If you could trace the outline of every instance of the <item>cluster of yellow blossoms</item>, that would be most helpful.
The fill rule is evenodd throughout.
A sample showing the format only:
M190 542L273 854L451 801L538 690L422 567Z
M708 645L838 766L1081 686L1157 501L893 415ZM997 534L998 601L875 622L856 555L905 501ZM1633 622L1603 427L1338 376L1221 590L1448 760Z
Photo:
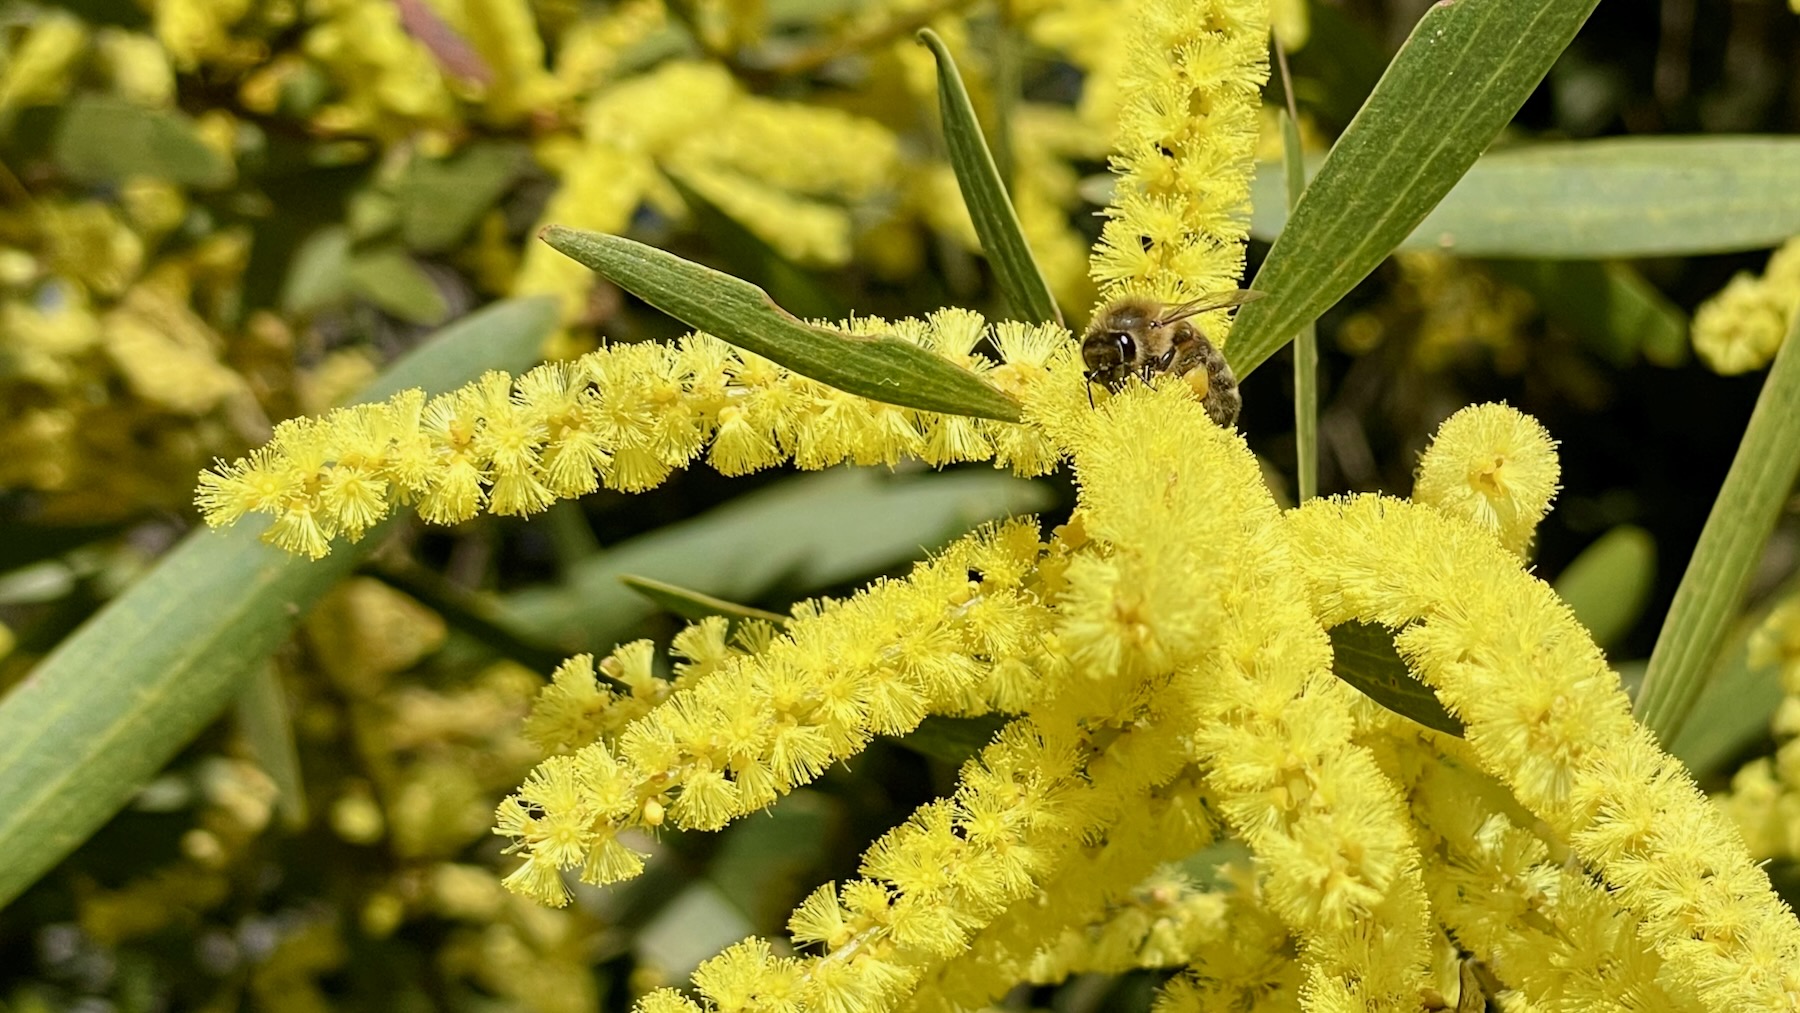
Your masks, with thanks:
M1067 330L999 324L950 310L921 321L850 321L847 330L894 332L973 370L1020 400L1021 423L926 414L846 396L698 334L671 346L620 345L513 379L500 373L431 403L416 395L287 426L267 449L204 478L200 502L215 523L266 511L279 544L316 555L408 502L430 521L529 511L600 486L642 490L702 454L729 475L773 464L991 461L1031 475L1069 461L1080 489L1073 518L1051 534L1020 520L970 534L902 579L879 582L846 599L802 602L783 623L702 621L675 638L673 679L657 677L647 642L567 662L540 696L527 733L551 754L498 809L496 828L522 862L506 885L550 905L569 902L568 874L602 885L639 875L661 826L710 831L766 807L880 737L906 734L932 715L1004 714L1009 722L960 770L956 787L871 845L854 880L821 885L792 913L786 940L745 940L699 966L691 994L665 987L640 998L639 1013L981 1009L1021 981L1049 982L1086 969L1175 968L1158 1009L1417 1010L1493 987L1523 1009L1800 1010L1800 928L1727 820L1633 720L1616 675L1557 596L1520 560L1556 489L1554 446L1538 424L1503 405L1471 408L1447 421L1422 462L1413 500L1363 495L1280 510L1242 439L1210 422L1184 382L1133 385L1090 408ZM1261 0L1141 0L1137 60L1122 76L1121 191L1093 267L1098 282L1172 297L1233 280L1243 255L1237 224L1269 12ZM1383 710L1334 676L1329 629L1351 621L1378 624L1466 730L1459 740ZM1226 837L1256 858L1200 891L1167 867Z
M1554 457L1535 422L1499 406L1478 406L1447 423L1421 469L1468 475L1462 496L1325 500L1282 514L1239 438L1211 425L1181 385L1129 390L1092 412L1075 384L1045 384L1027 402L1027 422L1070 451L1081 491L1075 518L1044 542L1033 525L1013 523L971 535L903 580L880 583L846 601L803 603L784 628L752 627L731 644L719 619L681 636L676 681L648 686L649 645L633 644L601 664L631 695L601 690L586 658L567 667L540 700L534 738L557 751L499 810L499 827L526 860L507 884L552 904L567 900L563 869L599 884L637 874L643 857L620 841L665 824L707 830L766 805L881 734L904 734L930 714L1008 713L1017 717L962 771L958 788L873 845L858 880L821 887L792 916L793 955L761 941L742 944L701 967L694 983L710 1009L968 1009L993 1000L1021 980L1054 980L1083 968L1188 967L1163 1000L1174 1010L1262 996L1311 1010L1401 1010L1457 988L1451 941L1523 998L1686 1010L1791 1009L1800 1001L1800 930L1727 821L1633 721L1616 677L1552 591L1524 571L1503 526L1463 507L1467 497L1514 490L1503 516L1541 517ZM1467 726L1461 742L1379 709L1333 677L1325 629L1354 619L1394 628L1403 657ZM1199 895L1160 870L1226 833L1251 847L1258 875ZM643 999L646 1013L700 1008L666 989ZM1233 940L1229 953L1196 952L1223 933Z
M1696 312L1692 326L1692 341L1699 356L1715 372L1730 375L1760 369L1772 361L1800 310L1800 238L1787 242L1771 256L1761 277L1741 272Z

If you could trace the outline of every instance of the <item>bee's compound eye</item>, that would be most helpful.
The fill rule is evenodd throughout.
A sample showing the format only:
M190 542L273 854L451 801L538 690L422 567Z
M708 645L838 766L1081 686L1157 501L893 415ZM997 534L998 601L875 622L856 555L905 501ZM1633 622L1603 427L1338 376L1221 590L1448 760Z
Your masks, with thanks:
M1114 331L1110 336L1118 348L1122 361L1129 362L1135 358L1136 347L1135 342L1129 333L1122 331Z

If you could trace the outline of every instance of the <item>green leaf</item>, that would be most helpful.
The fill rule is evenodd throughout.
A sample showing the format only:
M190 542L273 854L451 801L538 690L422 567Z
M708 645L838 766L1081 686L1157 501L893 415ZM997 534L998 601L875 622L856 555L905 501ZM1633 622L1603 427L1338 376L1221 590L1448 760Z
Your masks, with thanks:
M381 558L365 569L366 574L406 594L438 614L449 628L469 637L495 653L534 671L549 673L561 664L566 654L521 633L512 626L491 595L465 588L429 567L408 558Z
M1361 281L1423 220L1519 109L1599 0L1441 0L1428 10L1321 167L1250 287L1270 295L1239 310L1226 353L1241 379Z
M350 294L349 272L352 242L347 227L333 225L312 232L298 247L290 264L280 298L281 304L286 313L309 314L346 301Z
M1800 232L1800 139L1790 137L1709 135L1693 137L1638 137L1536 144L1484 154L1397 247L1403 250L1448 250L1467 256L1593 259L1705 254L1769 248ZM1268 241L1281 233L1286 217L1277 199L1281 191L1281 166L1271 162L1260 166L1253 191L1252 235Z
M1463 724L1445 709L1431 688L1414 677L1395 649L1393 634L1379 625L1352 621L1332 628L1329 632L1334 654L1333 673L1382 706L1427 727L1460 737L1463 733Z
M395 185L402 235L407 247L420 252L439 252L453 247L467 235L482 215L495 205L528 166L528 152L520 145L502 142L475 143L448 159L415 159Z
M239 729L252 757L277 787L276 807L284 826L291 830L303 827L308 818L305 794L291 719L279 673L271 661L257 666L244 681L236 702L236 716Z
M665 176L687 205L698 228L732 271L742 278L765 289L776 302L807 318L838 318L847 314L847 308L820 278L783 257L756 233L726 213L680 179L678 172L665 170Z
M785 624L787 616L739 604L666 582L632 574L621 574L618 579L623 584L661 608L683 618L693 621L716 615L735 621L749 619L761 620L780 626Z
M422 267L402 248L396 245L385 245L350 255L346 277L349 288L392 316L415 324L430 325L441 322L448 314L449 308L442 293Z
M993 267L999 287L1018 318L1034 323L1063 322L1048 284L1035 263L1003 181L982 132L968 94L947 46L935 32L926 28L916 37L930 49L937 63L939 105L949 158L984 251Z
M1564 569L1553 586L1601 648L1612 646L1630 631L1640 616L1653 585L1657 550L1651 534L1633 525L1619 525L1594 542Z
M923 756L957 766L972 758L994 740L994 736L1013 718L1009 714L988 714L971 717L956 717L941 715L928 716L911 732L894 740L900 745Z
M145 575L62 642L0 704L0 851L0 906L14 898L103 824L174 754L223 710L314 601L360 562L380 542L379 531L316 562L296 559L259 541L254 525L241 524L221 532L195 530ZM554 302L545 299L504 302L460 321L395 364L369 396L415 385L438 391L472 380L488 367L520 369L530 364L557 320Z
M791 910L812 884L806 881L808 874L829 858L834 832L844 820L843 801L816 790L801 789L785 797L780 803L765 810L762 818L742 820L722 831L716 853L707 869L707 879L751 920L755 932L779 931Z
M1669 749L1698 779L1729 772L1724 765L1740 756L1754 744L1769 737L1773 718L1784 696L1779 664L1752 669L1748 664L1748 639L1767 613L1761 610L1737 622L1730 635L1731 645L1724 655L1724 664L1709 678L1687 721Z
M1706 522L1655 645L1634 712L1665 743L1676 741L1725 640L1733 616L1741 601L1756 564L1800 472L1800 362L1800 317L1794 319L1772 366L1726 478Z
M920 557L985 520L1042 510L1052 501L1047 486L997 473L969 471L905 480L862 469L839 469L788 479L697 517L618 544L572 568L564 585L520 591L503 600L513 628L570 651L606 651L631 635L655 607L618 581L624 574L641 574L727 600L761 600L776 590L796 596L864 577Z
M1316 325L1309 321L1295 335L1294 374L1296 434L1296 486L1298 502L1303 503L1317 495L1318 469L1318 359ZM1307 185L1301 138L1297 122L1285 109L1279 115L1282 131L1285 190L1285 206L1291 208L1299 202ZM1284 82L1291 87L1283 64Z
M1483 263L1501 279L1528 291L1550 319L1573 332L1583 345L1613 365L1624 369L1643 357L1658 366L1680 366L1688 356L1688 320L1685 314L1631 267L1619 262L1492 260Z
M549 245L678 320L799 373L855 395L921 410L1015 421L1020 418L1018 402L972 373L923 348L893 336L870 337L851 335L801 321L780 308L757 286L627 238L551 225L540 234Z
M109 97L85 96L74 99L60 119L52 145L52 159L70 178L89 183L119 183L133 177L148 177L198 189L215 189L229 185L236 175L233 164L201 140L194 122L179 112L149 109Z

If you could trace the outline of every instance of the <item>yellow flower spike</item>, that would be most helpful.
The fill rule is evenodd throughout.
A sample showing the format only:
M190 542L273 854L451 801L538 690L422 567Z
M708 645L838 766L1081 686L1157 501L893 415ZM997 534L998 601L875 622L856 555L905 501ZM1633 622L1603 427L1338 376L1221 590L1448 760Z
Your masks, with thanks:
M1205 791L1191 778L1184 777L1124 808L1118 821L1107 827L1102 847L1077 851L1034 891L1009 906L971 940L966 950L928 972L911 998L912 1009L924 1011L974 1008L997 998L1022 980L1049 980L1061 963L1045 960L1047 948L1106 917L1105 911L1130 896L1157 865L1189 855L1210 843L1219 827L1202 800ZM1085 949L1064 950L1065 960L1075 961Z
M1464 408L1442 423L1420 462L1412 499L1491 533L1510 550L1523 556L1559 487L1560 469L1554 441L1535 419L1503 404L1481 404Z
M1706 1009L1692 985L1662 972L1663 960L1640 943L1631 918L1586 871L1567 862L1515 821L1527 819L1498 782L1477 772L1466 745L1434 736L1428 743L1414 730L1401 728L1389 743L1410 753L1411 796L1428 857L1426 876L1436 913L1459 944L1479 955L1490 971L1527 1002L1564 1004L1571 1008L1648 1008L1700 1013Z
M1148 630L1125 654L1155 644L1145 661L1178 665L1165 706L1179 707L1193 733L1192 748L1227 819L1266 865L1269 903L1301 939L1321 990L1352 1004L1377 1008L1416 996L1427 960L1426 908L1417 853L1399 795L1367 750L1352 743L1354 694L1331 674L1329 644L1308 611L1303 586L1280 537L1279 514L1242 439L1212 424L1201 406L1176 382L1160 390L1129 389L1087 420L1077 415L1064 439L1072 446L1082 487L1082 523L1089 537L1109 546L1111 560L1159 578L1154 604L1119 598ZM1073 568L1062 609L1079 615L1082 585ZM1064 632L1077 652L1087 631L1070 625Z
M1400 652L1467 726L1467 740L1482 765L1609 887L1610 896L1637 920L1637 937L1664 958L1670 974L1697 990L1710 1009L1800 1010L1800 923L1774 893L1729 820L1701 795L1679 763L1662 753L1630 715L1629 702L1596 647L1549 587L1521 570L1517 558L1492 541L1426 507L1379 496L1309 503L1288 516L1288 534L1317 613L1329 626L1353 619L1406 629L1396 640Z
M848 395L698 333L673 345L654 343L607 346L571 362L545 364L516 378L498 372L427 402L418 391L283 426L271 444L232 464L220 463L201 477L196 502L213 525L232 523L247 513L289 514L280 537L296 551L321 552L338 533L359 534L399 503L416 503L419 516L433 524L459 524L486 509L498 514L528 514L600 486L627 491L650 489L703 453L722 473L739 474L791 460L802 469L818 469L846 462L891 465L912 457L932 463L989 459L1025 475L1042 474L1062 456L1043 428L913 411ZM1010 324L991 332L978 315L949 310L918 322L858 318L841 325L853 333L896 333L1003 381L1030 403L1034 415L1072 417L1087 410L1067 330ZM996 367L969 350L992 332L1008 360Z
M1790 240L1772 254L1761 277L1740 273L1720 292L1697 309L1691 328L1691 339L1698 356L1716 373L1732 375L1763 368L1775 357L1796 313L1800 313L1800 239Z
M517 797L543 813L522 829L516 820L496 828L535 862L547 855L546 821L569 819L585 827L587 848L610 841L620 828L650 821L651 806L681 827L714 829L763 806L863 747L873 734L907 732L929 711L962 712L994 659L971 655L962 629L970 560L1006 549L1023 557L1012 561L1014 572L1025 573L1038 553L1038 544L1003 527L971 535L902 581L884 581L827 609L799 609L782 634L757 654L714 655L716 667L621 728L614 743L586 745L575 754L582 772L573 795L551 799L531 785L559 780L569 760L557 756L545 761ZM570 699L575 722L594 720L605 737L614 716L592 713L599 700L584 686L593 671L579 658L567 665L545 696ZM649 675L648 642L619 649L611 675L633 685ZM564 842L553 845L558 868L594 867ZM1044 623L1026 608L1014 612L1023 640ZM995 584L982 594L1025 604L1024 591ZM571 722L545 718L545 725L564 743ZM610 865L600 881L621 878Z
M1268 77L1269 0L1137 0L1119 87L1124 92L1112 165L1120 175L1090 270L1106 300L1130 293L1148 294L1173 304L1236 286L1243 269L1250 180L1257 137L1261 87ZM1208 326L1209 338L1222 345L1227 328Z

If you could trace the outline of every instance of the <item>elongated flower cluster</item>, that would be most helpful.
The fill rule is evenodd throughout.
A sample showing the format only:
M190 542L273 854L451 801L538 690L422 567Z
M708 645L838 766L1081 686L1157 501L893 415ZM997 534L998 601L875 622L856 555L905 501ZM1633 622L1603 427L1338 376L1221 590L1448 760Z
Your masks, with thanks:
M1636 923L1636 935L1713 1009L1800 1009L1800 924L1775 895L1731 823L1701 795L1679 763L1659 750L1648 732L1632 720L1627 699L1597 648L1548 586L1519 570L1505 550L1435 511L1399 501L1366 496L1310 504L1293 513L1288 526L1320 616L1329 624L1355 619L1406 629L1395 640L1404 658L1467 725L1467 738L1483 770L1500 780L1573 856L1607 883L1612 901Z
M790 917L786 941L745 940L699 966L688 990L661 988L639 999L639 1013L958 1013L991 1005L1019 982L1143 966L1180 970L1157 1001L1162 1013L1247 1008L1362 1013L1472 1007L1490 987L1510 1009L1800 1010L1800 930L1729 823L1631 718L1616 677L1564 606L1520 562L1557 488L1555 444L1537 423L1505 406L1476 406L1449 419L1422 461L1413 502L1377 496L1316 502L1283 515L1242 439L1214 425L1179 377L1132 385L1089 406L1069 332L944 311L920 321L849 320L845 331L894 333L977 373L1023 406L1016 425L934 415L853 398L699 334L670 345L618 345L514 378L499 373L435 400L416 393L283 427L269 446L204 478L199 500L214 524L268 512L272 541L315 556L409 503L429 522L529 512L597 488L644 490L703 454L726 475L769 466L987 461L1030 475L1071 461L1078 490L1073 516L1047 537L1029 520L971 534L910 573L842 599L803 603L781 622L699 622L675 637L673 677L660 676L648 641L567 661L540 694L526 731L549 755L497 809L495 830L521 862L506 886L543 903L567 904L570 878L603 885L638 876L647 860L632 844L663 826L715 831L933 715L1004 715L1007 723L960 769L956 786L873 843L853 879L817 885ZM1267 0L1131 0L1128 58L1104 68L1119 105L1118 195L1090 268L1107 298L1127 291L1173 301L1236 285L1268 23ZM1387 626L1408 666L1467 727L1462 743L1379 707L1336 678L1329 629L1352 620ZM1204 891L1167 869L1224 837L1254 856ZM619 211L662 169L637 158L633 175L570 172L565 193L589 184ZM723 163L777 180L782 160L743 146L686 170L698 190ZM626 145L640 111L624 104L605 143Z
M595 727L618 729L545 761L499 811L499 828L527 860L508 885L552 904L567 900L560 871L579 870L584 880L601 884L636 875L641 860L616 840L620 830L662 825L712 830L761 807L859 751L877 734L898 735L912 730L929 713L984 713L1028 699L1041 675L1032 658L1039 657L1048 620L1027 584L1040 548L1033 528L1012 524L965 539L903 581L878 583L846 601L806 604L759 652L726 654L695 644L711 640L717 624L705 624L681 646L687 651L716 654L708 672L670 693L660 705L625 723L598 719ZM568 704L594 672L590 664L569 665L545 694L551 705L537 714L537 738L568 746L573 737ZM648 654L632 650L638 664L616 666L629 685L644 686Z
M267 446L202 475L197 501L210 524L230 524L250 512L275 516L264 538L290 552L323 557L338 534L355 540L401 504L413 504L426 522L451 525L480 514L525 515L602 487L632 492L650 488L703 453L720 472L737 476L790 460L803 469L820 469L844 462L891 465L909 457L936 465L986 459L1029 476L1051 469L1058 455L1039 431L1029 427L910 410L849 395L699 333L674 344L613 345L568 362L548 363L516 378L494 371L473 384L429 400L414 389L387 400L282 423ZM975 313L946 309L923 321L861 318L843 325L854 334L896 334L979 371L1003 389L1022 394L1054 382L1067 400L1081 396L1066 330L1006 323L991 328ZM996 365L973 350L990 338L1004 361Z
M1243 269L1251 169L1257 137L1261 87L1267 78L1268 0L1136 0L1119 85L1124 95L1112 163L1119 179L1090 269L1105 299L1128 293L1152 295L1172 304L1236 286ZM1221 342L1225 330L1209 322L1208 335Z
M550 759L499 812L499 828L527 859L508 885L551 902L565 898L561 868L600 882L636 873L638 860L615 839L623 827L712 827L773 800L767 784L798 784L879 734L904 732L928 712L1020 714L962 773L958 788L882 838L865 855L859 879L819 886L789 921L797 956L752 939L701 965L692 997L671 989L645 996L639 1010L966 1010L993 1001L1020 980L1050 980L1077 968L1187 967L1159 1000L1161 1010L1199 1010L1252 997L1313 1011L1414 1009L1494 981L1529 998L1685 1010L1794 1009L1793 959L1800 932L1730 829L1631 722L1614 677L1553 595L1475 518L1378 496L1317 503L1282 516L1241 441L1211 424L1180 383L1128 390L1096 411L1052 397L1027 400L1027 420L1072 454L1081 492L1075 516L1046 543L1019 522L965 540L913 574L842 603L799 609L790 624L728 642L717 620L682 634L683 670L668 684L651 677L645 646L629 646L603 665L631 694L573 705L592 668L575 665L545 693L595 737ZM1467 746L1379 709L1333 678L1322 628L1354 618L1401 627L1400 651L1468 726ZM1158 872L1224 831L1249 845L1258 863L1228 894L1196 894ZM998 680L1003 657L1024 662Z

